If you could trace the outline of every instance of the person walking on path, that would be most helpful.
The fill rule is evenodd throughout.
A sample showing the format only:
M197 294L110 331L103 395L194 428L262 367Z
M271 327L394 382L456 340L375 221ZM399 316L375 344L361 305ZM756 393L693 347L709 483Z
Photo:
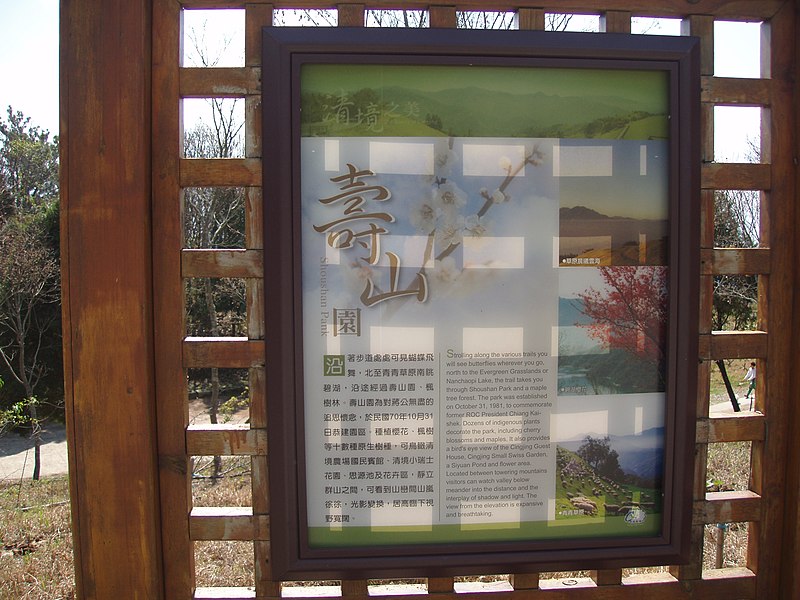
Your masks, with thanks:
M750 399L750 393L754 391L756 383L756 363L751 361L750 366L745 375L743 382L749 382L749 386L745 396L745 398Z

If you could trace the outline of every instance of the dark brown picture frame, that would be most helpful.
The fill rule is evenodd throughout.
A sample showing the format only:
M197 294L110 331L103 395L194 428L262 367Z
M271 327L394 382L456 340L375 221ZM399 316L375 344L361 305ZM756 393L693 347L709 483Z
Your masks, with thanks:
M493 571L592 569L687 562L690 542L689 533L692 517L692 461L695 438L694 400L697 392L700 156L699 147L699 46L696 38L547 32L439 30L372 30L365 28L264 28L262 82L265 246L264 251L267 392L269 421L270 521L273 578L290 579L445 576ZM520 65L524 66L662 70L670 75L669 257L669 304L665 431L663 528L659 536L489 542L331 548L313 548L308 543L304 471L303 380L303 333L299 220L300 68L304 63L405 64L412 62L423 65Z

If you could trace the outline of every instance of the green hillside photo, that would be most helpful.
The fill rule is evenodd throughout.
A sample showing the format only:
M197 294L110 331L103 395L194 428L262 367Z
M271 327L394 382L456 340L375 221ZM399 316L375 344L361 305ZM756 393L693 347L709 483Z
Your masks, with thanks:
M302 136L413 136L601 138L608 139L662 139L667 137L667 75L657 71L640 71L505 67L362 65L305 65L302 71L301 126Z

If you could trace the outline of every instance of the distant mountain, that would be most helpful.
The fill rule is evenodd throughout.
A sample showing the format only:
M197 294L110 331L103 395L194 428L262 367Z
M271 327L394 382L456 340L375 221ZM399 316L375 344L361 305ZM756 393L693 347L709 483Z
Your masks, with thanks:
M589 324L593 322L592 318L588 316L583 312L584 304L579 298L575 298L559 297L558 320L559 326L573 326L579 324Z
M609 219L610 217L584 206L576 206L572 207L563 207L559 209L559 217L561 220L584 219L591 219L595 220L600 219Z
M480 136L488 135L505 137L524 136L535 137L562 126L572 128L602 119L624 117L642 108L627 99L609 97L597 98L550 95L539 92L530 94L517 94L471 86L462 88L429 92L399 87L386 87L381 90L382 99L399 107L416 106L420 115L436 115L441 119L443 132L461 136L465 135Z
M625 473L648 479L659 479L663 472L664 432L663 426L644 430L640 435L609 436L610 447L618 453L620 466ZM592 433L582 435L579 439L558 443L563 447L574 452L578 450L583 443L584 438L588 435L594 438L601 438L606 436Z

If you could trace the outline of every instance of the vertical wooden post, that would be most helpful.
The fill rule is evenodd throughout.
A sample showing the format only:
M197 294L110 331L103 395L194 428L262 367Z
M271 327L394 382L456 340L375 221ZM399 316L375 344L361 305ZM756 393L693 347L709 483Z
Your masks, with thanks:
M800 407L796 401L796 391L800 385L800 360L798 356L798 335L800 335L800 319L794 317L792 334L793 346L790 351L791 363L790 405L788 419L789 426L788 439L793 441L789 442L786 464L786 487L784 517L786 536L786 541L781 558L781 598L788 599L797 596L800 585L800 522L798 522L800 507L800 446L796 442L800 433ZM797 45L800 37L800 11L795 3L793 18L794 39L793 44L794 99L798 98L800 87L798 80L800 73L800 49ZM800 228L800 204L797 199L800 194L800 170L795 166L793 179L794 185L794 215L793 222L795 239ZM794 142L791 149L795 157L800 156L800 104L796 101L792 103L794 126ZM800 296L794 293L793 314L800 315ZM795 266L795 278L798 270ZM792 289L797 285L795 280Z
M149 0L61 0L61 190L63 305L67 416L78 596L85 599L163 598L155 425L150 206L151 142L150 138L151 8Z
M749 536L758 542L748 546L748 566L758 574L756 593L758 598L779 597L798 598L797 587L784 585L779 595L781 571L773 566L786 564L787 551L794 561L795 576L797 571L797 541L794 537L797 512L797 489L789 486L797 484L798 459L796 434L797 408L796 368L797 337L779 333L782 325L793 321L794 295L790 291L796 288L797 208L797 141L787 124L797 123L797 2L785 3L771 20L769 26L769 64L764 75L772 79L768 143L770 148L766 154L771 164L771 185L768 204L771 255L770 274L759 278L759 286L766 282L769 302L765 320L759 313L759 326L767 325L769 333L765 374L767 380L759 382L757 392L766 395L759 403L770 424L765 441L753 443L751 489L762 496L762 515L759 521L750 525ZM783 465L786 470L776 469L774 465Z

